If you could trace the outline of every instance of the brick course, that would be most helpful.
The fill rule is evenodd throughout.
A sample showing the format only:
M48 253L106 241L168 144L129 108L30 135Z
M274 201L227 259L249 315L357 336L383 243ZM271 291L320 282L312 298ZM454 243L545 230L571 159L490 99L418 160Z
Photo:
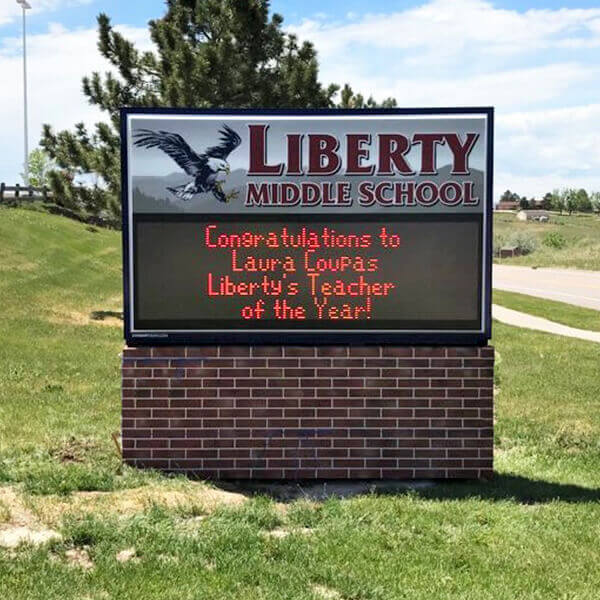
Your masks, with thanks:
M210 479L359 479L490 478L493 467L493 347L326 346L225 346L124 348L122 363L122 431L123 459L130 465L187 473Z

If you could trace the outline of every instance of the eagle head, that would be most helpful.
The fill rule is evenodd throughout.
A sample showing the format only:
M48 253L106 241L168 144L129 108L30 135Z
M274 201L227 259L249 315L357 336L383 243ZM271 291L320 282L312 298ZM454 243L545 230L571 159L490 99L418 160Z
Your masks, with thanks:
M229 175L230 171L230 166L228 162L224 159L212 157L208 159L208 165L212 172L223 172Z

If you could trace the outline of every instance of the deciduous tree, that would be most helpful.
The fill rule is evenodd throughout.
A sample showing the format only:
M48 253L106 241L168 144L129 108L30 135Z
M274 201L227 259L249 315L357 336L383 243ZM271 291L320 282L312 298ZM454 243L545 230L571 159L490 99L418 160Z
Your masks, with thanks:
M29 185L36 187L41 187L49 185L49 173L57 166L42 148L36 148L29 153L28 162L28 171ZM25 176L22 172L21 176L24 182L25 180Z
M566 188L562 193L565 208L568 212L570 216L577 208L577 191L571 188Z
M561 215L563 211L566 207L565 202L565 197L564 192L557 189L552 190L552 210L558 210Z
M550 191L544 195L542 199L541 206L544 210L551 210L553 207L553 195Z
M581 188L576 191L576 207L578 211L583 212L591 212L592 208L592 204L590 200L589 196L586 190Z

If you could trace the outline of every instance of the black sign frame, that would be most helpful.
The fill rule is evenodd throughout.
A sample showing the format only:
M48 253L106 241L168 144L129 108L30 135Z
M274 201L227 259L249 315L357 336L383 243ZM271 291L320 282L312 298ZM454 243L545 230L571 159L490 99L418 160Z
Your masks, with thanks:
M128 346L243 344L276 344L313 345L349 344L356 345L376 344L405 345L486 345L491 336L492 255L493 197L493 161L494 109L490 107L408 108L350 109L205 109L152 107L148 108L121 108L120 118L121 148L122 249L123 257L124 338ZM128 116L137 114L168 115L208 115L225 116L244 115L249 116L290 115L329 115L333 118L343 115L352 115L358 117L362 115L485 115L487 127L485 202L482 227L485 241L481 248L482 255L481 287L479 295L482 327L477 331L461 331L427 330L411 331L351 330L327 331L309 330L287 331L277 330L247 331L243 330L211 331L169 330L137 331L133 329L134 298L131 291L136 279L131 270L131 254L130 249L133 233L129 215L129 189L127 122Z

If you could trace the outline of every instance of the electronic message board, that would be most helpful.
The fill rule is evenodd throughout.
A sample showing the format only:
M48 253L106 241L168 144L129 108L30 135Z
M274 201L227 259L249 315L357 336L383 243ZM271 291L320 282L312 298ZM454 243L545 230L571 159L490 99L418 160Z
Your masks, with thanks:
M125 306L125 333L128 344L193 343L485 343L490 335L491 202L493 109L316 110L312 111L133 109L122 110L123 210Z

